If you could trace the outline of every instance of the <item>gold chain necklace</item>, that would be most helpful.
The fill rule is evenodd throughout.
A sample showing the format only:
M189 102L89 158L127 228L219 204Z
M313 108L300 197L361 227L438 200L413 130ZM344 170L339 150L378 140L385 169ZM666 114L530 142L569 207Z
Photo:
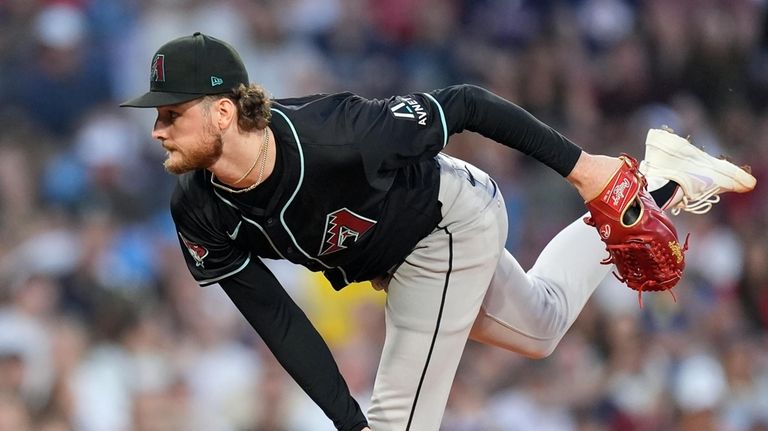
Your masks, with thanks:
M231 193L244 193L252 190L261 184L265 170L268 156L269 132L268 128L265 128L265 137L257 158L254 163L244 176L233 184L237 184L247 177L252 171L260 159L262 159L257 180L251 186L241 189L234 189L218 183L214 181L215 176L212 172L210 181L213 186Z
M254 161L253 163L250 167L239 179L232 183L232 185L236 185L240 183L247 178L247 177L253 170L256 166L258 162L261 157L261 152L260 152L257 157Z

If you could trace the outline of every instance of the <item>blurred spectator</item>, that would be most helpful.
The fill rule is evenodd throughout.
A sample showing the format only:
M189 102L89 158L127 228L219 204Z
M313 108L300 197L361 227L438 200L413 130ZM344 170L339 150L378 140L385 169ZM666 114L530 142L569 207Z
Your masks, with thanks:
M0 394L0 429L7 430L30 431L32 421L30 415L21 399L16 396L9 394Z
M753 329L765 332L768 328L768 250L766 246L768 239L763 234L749 240L745 246L745 270L739 281L738 288L739 297L745 317Z
M89 24L84 11L69 3L54 3L45 6L38 12L32 24L35 46L8 69L9 76L4 83L9 102L22 109L35 121L38 126L55 134L66 136L72 132L83 114L112 99L107 66L98 51L94 51L88 38Z
M0 351L2 351L5 386L11 392L21 397L31 407L39 411L47 403L53 383L52 342L50 331L60 288L54 281L44 276L31 275L17 281L13 287L11 304L0 308L0 328L4 328L0 335Z
M676 403L680 409L680 431L709 430L714 431L720 429L717 411L723 401L726 394L726 383L724 373L721 364L709 354L703 352L694 354L684 359L680 365L677 374L673 380L672 394Z

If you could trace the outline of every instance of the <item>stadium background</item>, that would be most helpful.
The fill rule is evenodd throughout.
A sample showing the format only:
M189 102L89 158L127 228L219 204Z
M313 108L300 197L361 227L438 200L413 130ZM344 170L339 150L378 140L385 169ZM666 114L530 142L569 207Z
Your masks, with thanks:
M254 81L261 83L276 97L349 90L374 98L466 82L482 85L518 103L590 151L614 154L624 150L642 158L645 130L667 124L713 154L725 153L752 165L759 186L751 195L727 196L706 217L683 215L676 219L680 233L692 232L687 272L675 295L647 294L640 310L636 295L612 279L602 285L553 356L535 362L495 348L468 344L444 419L444 431L544 430L549 431L719 430L755 431L768 429L768 198L760 181L768 169L768 41L766 2L757 0L282 0L68 0L0 0L0 430L80 431L241 430L328 430L332 426L284 373L217 287L198 288L185 269L168 214L168 199L174 180L161 169L162 149L149 136L154 114L146 110L118 110L118 102L146 89L151 54L168 39L202 31L231 42L241 52ZM555 174L520 155L468 132L453 139L448 150L492 172L504 188L511 222L508 247L527 268L550 237L585 209L574 191ZM319 277L275 262L271 266L327 338L357 399L366 406L382 339L382 295L361 284L335 294Z

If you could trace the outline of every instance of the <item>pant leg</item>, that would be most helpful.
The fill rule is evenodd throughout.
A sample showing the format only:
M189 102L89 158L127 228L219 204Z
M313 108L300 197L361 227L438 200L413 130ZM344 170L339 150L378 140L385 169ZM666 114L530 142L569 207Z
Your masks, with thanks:
M544 357L551 353L573 323L591 295L613 266L599 263L608 254L594 227L586 225L580 217L556 235L542 252L533 267L526 273L512 255L506 251L500 259L482 307L471 333L471 339L501 347L533 357Z
M494 273L506 239L507 221L503 200L495 185L486 174L459 160L441 156L441 181L440 200L443 205L444 218L439 227L419 243L414 251L396 271L389 283L386 307L386 336L367 419L374 431L438 431L458 364L472 326Z

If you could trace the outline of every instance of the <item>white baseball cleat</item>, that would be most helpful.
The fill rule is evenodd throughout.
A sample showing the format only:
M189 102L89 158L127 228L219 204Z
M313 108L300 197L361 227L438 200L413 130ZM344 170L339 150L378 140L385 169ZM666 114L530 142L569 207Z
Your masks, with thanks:
M750 191L756 186L756 179L749 171L749 166L742 168L722 158L713 157L695 146L687 139L677 135L669 128L650 129L647 135L645 159L641 163L638 170L646 176L664 178L679 184L682 193L676 192L674 197L667 204L665 209L671 208L672 214L677 215L682 211L700 214L708 212L712 206L720 201L720 194L727 192L745 193Z

